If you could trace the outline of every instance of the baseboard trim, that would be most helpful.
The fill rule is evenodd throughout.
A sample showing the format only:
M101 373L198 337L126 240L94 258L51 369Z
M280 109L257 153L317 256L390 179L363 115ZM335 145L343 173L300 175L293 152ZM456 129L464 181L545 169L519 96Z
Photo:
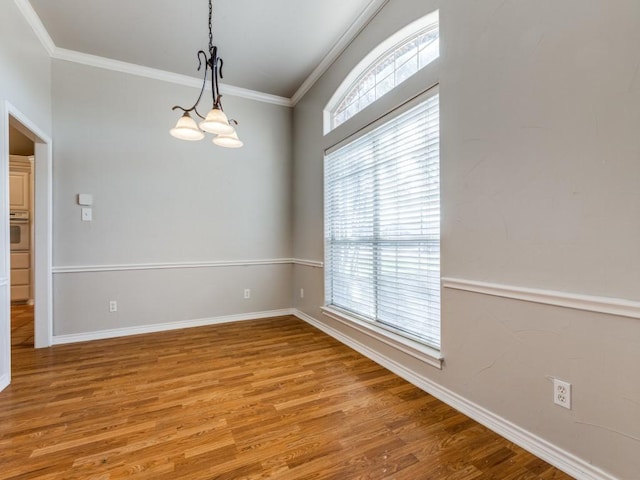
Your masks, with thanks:
M640 302L626 299L588 295L499 284L455 278L442 278L442 287L445 288L501 297L511 299L592 312L640 319Z
M561 470L579 480L617 480L616 478L570 453L565 451L534 434L445 388L429 379L416 374L402 365L361 343L356 341L337 330L294 308L293 315L315 327L374 361L421 389L430 394L476 421Z
M227 323L260 319L265 318L289 315L293 313L291 309L284 309L280 310L275 310L217 317L190 320L138 326L74 334L60 335L53 335L53 345L59 345L98 340L143 334L154 333L173 330L206 326Z
M5 374L0 377L0 392L4 390L10 383L9 375Z

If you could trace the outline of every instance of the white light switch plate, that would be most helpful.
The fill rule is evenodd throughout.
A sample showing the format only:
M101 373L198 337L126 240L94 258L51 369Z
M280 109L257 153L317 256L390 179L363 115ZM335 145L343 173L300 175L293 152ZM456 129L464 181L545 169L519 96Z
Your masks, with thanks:
M92 205L93 201L93 198L91 194L84 194L80 193L82 194L78 194L78 204L84 206L88 206Z
M92 221L92 209L90 208L82 208L81 211L81 217L82 221Z

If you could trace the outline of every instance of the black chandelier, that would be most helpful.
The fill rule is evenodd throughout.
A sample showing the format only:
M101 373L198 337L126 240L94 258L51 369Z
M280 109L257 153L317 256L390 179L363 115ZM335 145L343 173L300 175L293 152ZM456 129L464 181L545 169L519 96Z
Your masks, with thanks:
M204 138L204 132L214 133L213 143L220 146L231 148L239 148L244 144L238 137L234 125L239 124L234 119L229 120L223 110L219 88L219 78L223 78L222 71L223 61L218 55L218 47L213 45L212 26L212 0L209 0L209 57L204 50L197 51L198 63L198 72L204 66L204 76L200 94L192 107L186 108L175 105L172 110L181 109L183 113L175 127L170 130L171 135L182 140L197 141ZM212 70L210 79L213 103L212 108L205 117L198 112L197 107L203 95L207 81L208 70ZM203 120L198 125L189 113L193 112Z

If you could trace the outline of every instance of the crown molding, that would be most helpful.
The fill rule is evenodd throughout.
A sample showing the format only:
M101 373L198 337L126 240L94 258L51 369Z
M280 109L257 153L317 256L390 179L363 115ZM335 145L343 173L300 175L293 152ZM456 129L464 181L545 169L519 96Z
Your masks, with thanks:
M200 88L202 83L201 79L184 75L75 51L57 47L35 11L28 0L13 0L51 58L138 76L196 88ZM243 98L286 107L294 107L319 79L360 32L390 0L371 0L366 8L349 27L291 98L278 96L231 85L222 85L226 95Z
M390 0L371 0L366 8L351 25L335 44L329 52L302 84L290 99L291 103L294 107L298 102L312 87L355 38L388 2Z
M294 105L292 99L244 88L221 83L221 87L225 95L234 96L243 98L286 107L293 107ZM201 88L202 80L198 79L198 88Z
M13 0L27 22L31 27L45 49L51 57L56 47L52 39L35 11L28 0Z
M57 47L48 33L40 19L28 0L13 0L51 58L133 75L200 89L202 83L202 79L116 60ZM291 99L234 86L221 84L226 95L233 96L281 106L290 107L294 106Z
M154 79L185 86L201 88L202 80L197 78L178 74L134 64L66 49L55 47L51 55L53 59L61 60L98 68Z
M172 83L195 88L202 88L202 79L184 75L125 62L66 49L54 47L51 57L58 60L62 60L99 68ZM226 95L233 96L288 107L293 107L291 100L286 98L224 84L220 84Z

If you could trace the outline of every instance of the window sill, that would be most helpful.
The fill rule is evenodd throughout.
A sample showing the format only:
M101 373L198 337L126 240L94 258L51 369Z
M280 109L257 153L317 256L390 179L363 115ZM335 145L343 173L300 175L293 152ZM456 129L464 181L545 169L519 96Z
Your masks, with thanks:
M329 307L322 307L322 313L327 316L356 330L376 340L386 344L398 350L438 369L442 369L443 359L441 352L422 343L402 336L368 322L359 319L337 309Z

